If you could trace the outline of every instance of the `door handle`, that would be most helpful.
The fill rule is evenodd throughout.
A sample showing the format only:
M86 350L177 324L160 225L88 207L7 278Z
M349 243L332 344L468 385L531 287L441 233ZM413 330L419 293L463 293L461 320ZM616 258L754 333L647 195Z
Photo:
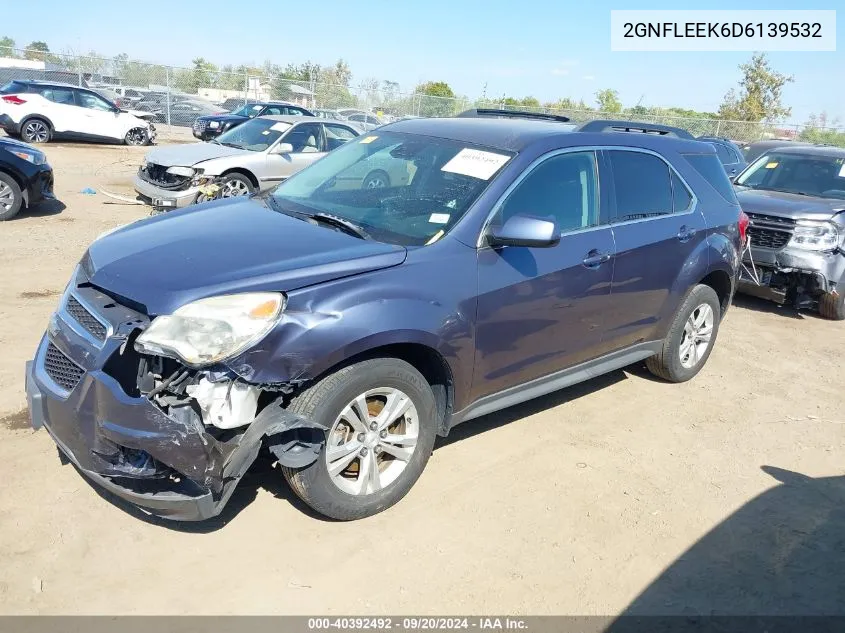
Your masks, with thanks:
M608 253L600 252L596 249L592 249L585 257L582 262L585 267L592 268L597 268L611 259L611 255Z
M679 230L677 237L680 242L686 242L690 240L696 234L696 230L688 228L685 224Z

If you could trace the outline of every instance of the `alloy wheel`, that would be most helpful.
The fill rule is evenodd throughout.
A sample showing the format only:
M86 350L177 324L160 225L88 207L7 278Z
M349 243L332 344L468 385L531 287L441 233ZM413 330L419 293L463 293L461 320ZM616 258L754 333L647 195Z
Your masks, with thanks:
M224 183L221 196L224 198L242 196L249 194L249 188L242 180L236 179L231 179Z
M709 304L703 303L693 310L685 324L679 348L679 354L681 363L684 368L689 369L696 366L707 350L710 344L713 332L714 320L714 312Z
M12 208L15 200L13 190L7 183L0 181L0 206L3 210L8 211Z
M390 485L406 468L415 451L419 435L419 424L416 406L408 395L395 388L380 387L368 390L346 405L333 424L328 434L325 455L327 470L334 485L347 494L359 496L375 493Z
M23 134L26 141L39 143L46 141L49 135L49 130L43 122L36 120L28 122L24 127Z

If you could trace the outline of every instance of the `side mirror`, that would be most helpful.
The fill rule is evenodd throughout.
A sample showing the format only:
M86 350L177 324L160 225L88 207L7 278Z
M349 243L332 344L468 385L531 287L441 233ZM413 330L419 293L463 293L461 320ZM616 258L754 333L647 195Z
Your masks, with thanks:
M293 145L289 143L280 143L274 147L271 153L276 154L288 154L293 152Z
M552 247L560 242L560 230L556 221L543 219L527 215L516 215L509 218L502 226L489 229L487 236L487 244L494 248L506 246L540 247Z

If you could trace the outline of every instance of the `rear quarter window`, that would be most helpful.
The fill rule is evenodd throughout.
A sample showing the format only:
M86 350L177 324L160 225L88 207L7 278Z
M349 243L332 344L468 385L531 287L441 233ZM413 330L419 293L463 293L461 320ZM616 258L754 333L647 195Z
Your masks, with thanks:
M684 154L685 158L696 171L715 188L720 195L726 200L734 204L738 203L733 187L718 157L714 154Z

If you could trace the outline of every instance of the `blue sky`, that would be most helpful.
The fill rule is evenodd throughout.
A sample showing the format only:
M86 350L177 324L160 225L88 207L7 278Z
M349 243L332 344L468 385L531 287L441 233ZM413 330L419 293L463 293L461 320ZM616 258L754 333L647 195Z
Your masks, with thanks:
M270 0L264 3L239 3L227 0L141 4L114 0L86 0L77 4L59 0L40 0L35 20L32 3L8 2L0 33L14 38L20 47L34 40L45 40L53 50L95 50L109 56L124 52L137 59L184 66L200 55L218 64L261 63L268 58L282 64L312 60L326 65L343 56L352 68L353 82L370 77L398 81L405 91L424 80L446 80L456 92L475 98L486 88L488 96L534 96L544 101L566 96L593 102L597 89L616 88L625 105L676 106L715 111L725 92L739 81L738 67L751 53L636 53L610 52L610 9L836 9L840 2L820 1L808 7L794 1L678 3L570 2L543 0L442 0L342 2L294 2ZM824 111L845 123L844 52L770 53L774 68L796 78L784 91L784 102L793 108L793 121L803 122L810 113ZM845 46L842 11L836 33L840 48Z

